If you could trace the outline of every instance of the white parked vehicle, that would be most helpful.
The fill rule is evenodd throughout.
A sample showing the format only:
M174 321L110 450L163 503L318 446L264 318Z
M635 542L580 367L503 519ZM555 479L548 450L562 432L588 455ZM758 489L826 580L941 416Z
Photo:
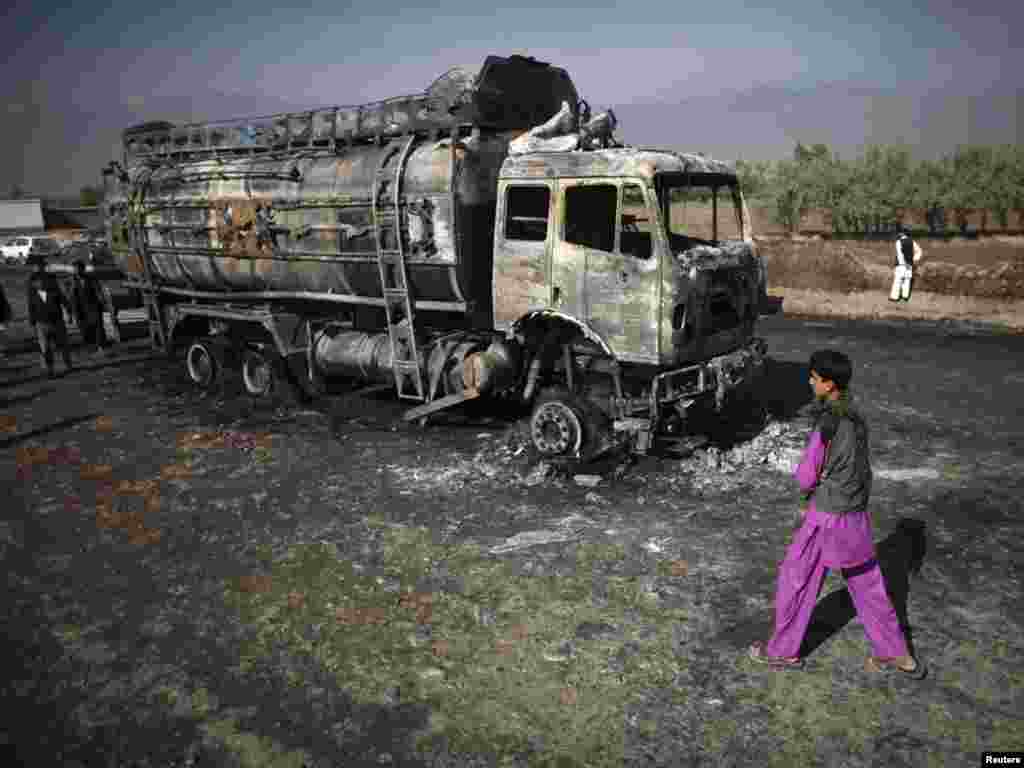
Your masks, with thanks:
M4 263L11 264L25 264L30 253L40 253L48 255L56 254L60 250L59 245L53 237L47 236L23 236L14 238L0 247Z

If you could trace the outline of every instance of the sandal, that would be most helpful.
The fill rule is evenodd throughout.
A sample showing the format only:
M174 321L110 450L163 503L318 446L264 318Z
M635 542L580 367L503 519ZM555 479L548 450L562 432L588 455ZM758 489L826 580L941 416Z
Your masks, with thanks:
M902 667L897 664L895 659L887 659L871 656L866 660L865 665L867 671L875 673L881 673L896 672L900 675L915 680L921 680L925 678L927 674L927 669L925 664L915 658L913 660L915 664L914 668L909 670Z
M765 654L765 644L759 641L752 644L749 649L748 654L749 658L758 663L777 669L801 669L804 665L804 661L799 657L772 657Z

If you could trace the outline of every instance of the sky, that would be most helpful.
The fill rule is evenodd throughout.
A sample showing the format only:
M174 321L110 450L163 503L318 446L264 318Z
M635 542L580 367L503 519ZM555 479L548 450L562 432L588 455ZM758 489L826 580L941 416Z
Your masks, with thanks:
M2 15L0 47L7 59L0 84L0 197L19 184L30 194L73 195L84 185L100 183L100 168L120 155L120 132L131 124L158 119L177 121L231 118L362 102L422 91L444 71L460 64L478 71L487 55L525 54L567 69L581 96L597 111L611 107L620 121L615 137L629 144L705 153L724 160L773 160L791 156L795 142L823 143L850 157L867 143L903 144L918 158L936 157L962 143L1021 143L1024 126L1022 95L1024 4L997 0L872 0L857 4L836 0L778 2L646 0L557 8L527 0L494 8L464 1L432 3L313 1L301 12L261 0L153 4L115 0L95 4L16 0Z

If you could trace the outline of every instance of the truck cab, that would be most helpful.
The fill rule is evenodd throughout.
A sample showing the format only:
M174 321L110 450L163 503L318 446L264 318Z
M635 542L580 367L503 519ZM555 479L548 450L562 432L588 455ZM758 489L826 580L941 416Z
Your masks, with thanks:
M539 153L508 157L500 170L494 252L493 302L495 327L511 332L543 318L579 328L579 337L623 369L626 384L620 402L603 410L620 424L647 427L648 432L677 417L704 395L713 396L719 408L730 391L753 378L763 361L764 343L753 335L765 287L765 271L757 253L739 183L731 167L702 156L623 148L585 152ZM639 384L629 387L630 372Z

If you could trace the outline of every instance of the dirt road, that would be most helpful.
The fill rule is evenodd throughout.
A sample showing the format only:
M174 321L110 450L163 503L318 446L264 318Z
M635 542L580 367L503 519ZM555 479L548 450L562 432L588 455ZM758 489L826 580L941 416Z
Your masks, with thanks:
M773 359L764 400L774 418L764 434L729 450L714 447L685 460L650 458L609 469L592 488L529 463L515 425L479 419L420 429L398 425L399 404L350 393L305 409L219 401L190 391L178 366L150 358L139 341L115 358L53 382L40 378L28 351L4 359L0 383L0 477L4 477L0 537L8 585L2 611L8 646L0 665L0 686L10 714L0 725L0 739L23 765L465 766L472 765L968 765L985 749L1021 749L1024 744L1024 643L1022 636L1024 421L1017 394L1024 383L1024 339L924 324L801 321L771 316L762 326ZM852 393L871 423L876 479L872 503L883 571L918 653L933 670L923 683L873 678L862 668L869 649L840 580L829 576L808 644L810 668L801 673L755 670L742 651L768 630L775 570L792 527L796 491L787 475L807 428L806 358L822 345L845 349L856 363Z

